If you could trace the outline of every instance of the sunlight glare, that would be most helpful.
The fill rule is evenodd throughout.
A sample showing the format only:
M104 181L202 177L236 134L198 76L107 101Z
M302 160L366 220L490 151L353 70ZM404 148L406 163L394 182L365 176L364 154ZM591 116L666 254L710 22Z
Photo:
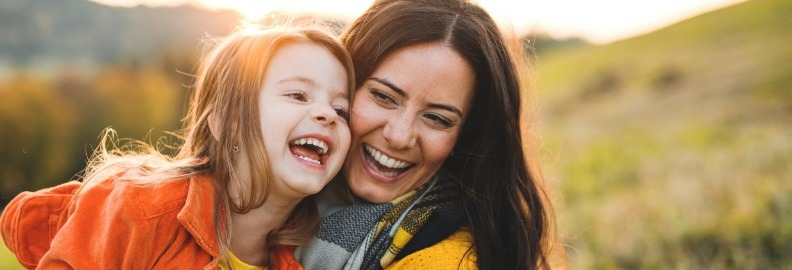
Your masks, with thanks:
M310 1L278 0L259 1L255 0L238 0L234 1L218 0L200 0L201 4L207 7L217 9L230 9L235 10L244 16L248 20L253 20L261 18L272 12L282 12L291 14L297 12L329 16L335 18L351 18L363 12L371 3L371 1L361 0Z
M238 12L247 20L253 20L258 19L275 10L274 6L261 3L263 1L249 0L223 1L202 0L201 2L208 7L220 9L230 9L234 10Z
M496 21L519 34L531 32L545 32L556 38L581 37L595 43L606 43L652 31L704 12L747 0L656 0L652 1L612 0L593 1L581 0L477 0L490 14ZM292 14L302 13L349 21L363 13L373 0L345 0L323 1L288 0L141 0L90 0L104 4L129 7L141 4L149 6L175 6L181 4L191 4L217 10L221 9L234 10L243 16L247 21L254 21L262 18L273 12Z

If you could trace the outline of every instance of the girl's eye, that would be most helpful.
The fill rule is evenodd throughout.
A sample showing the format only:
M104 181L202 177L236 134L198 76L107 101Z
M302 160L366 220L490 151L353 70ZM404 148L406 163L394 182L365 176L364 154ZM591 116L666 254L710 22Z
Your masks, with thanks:
M424 117L426 119L430 122L429 123L437 127L444 128L449 128L453 126L454 124L453 122L447 119L446 118L436 114L425 114Z
M307 101L307 97L305 93L303 92L297 92L293 93L290 93L286 95L288 97L292 99L304 102Z
M348 121L349 119L349 113L347 109L345 108L334 108L334 109L338 116L339 116L345 120Z
M373 99L377 102L381 104L388 105L393 105L397 104L396 100L391 97L385 93L379 90L374 89L370 89L370 92Z

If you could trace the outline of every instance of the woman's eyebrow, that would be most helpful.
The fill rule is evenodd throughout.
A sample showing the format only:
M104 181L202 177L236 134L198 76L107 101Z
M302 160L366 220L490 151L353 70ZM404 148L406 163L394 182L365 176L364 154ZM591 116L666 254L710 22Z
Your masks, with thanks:
M395 92L400 95L406 98L409 98L409 95L405 91L398 87L394 84L386 79L382 78L375 77L371 77L370 79L380 83L390 88ZM438 109L446 110L457 114L461 117L463 114L459 109L454 106L445 104L435 103L429 103L427 107Z
M378 82L390 88L398 94L406 98L409 98L409 96L405 91L398 87L394 84L386 79L382 78L375 77L371 77L370 80L373 80Z
M459 109L454 106L445 104L434 103L430 103L429 102L428 107L433 108L447 110L457 114L458 114L461 118L463 114L462 113Z

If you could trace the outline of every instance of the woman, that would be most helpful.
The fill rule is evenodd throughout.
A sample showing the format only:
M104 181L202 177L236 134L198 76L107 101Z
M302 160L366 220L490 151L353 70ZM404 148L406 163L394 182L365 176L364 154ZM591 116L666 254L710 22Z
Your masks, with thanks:
M325 211L317 237L308 245L300 249L298 256L306 269L454 268L517 269L548 268L548 235L552 224L537 168L528 166L520 126L520 80L515 56L489 15L478 6L463 0L381 0L375 2L346 32L342 39L354 60L356 86L351 112L352 142L344 170L346 185L357 203L351 206ZM326 190L324 194L339 195L338 191ZM326 204L334 199L322 199Z

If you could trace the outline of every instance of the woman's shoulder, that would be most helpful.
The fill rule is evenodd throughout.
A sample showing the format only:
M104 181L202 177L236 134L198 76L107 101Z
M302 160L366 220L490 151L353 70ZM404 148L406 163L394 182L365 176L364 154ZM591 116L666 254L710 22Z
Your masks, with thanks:
M443 240L434 245L428 247L411 254L396 262L390 265L387 269L476 269L476 255L473 249L473 237L469 227L461 227L461 228Z

